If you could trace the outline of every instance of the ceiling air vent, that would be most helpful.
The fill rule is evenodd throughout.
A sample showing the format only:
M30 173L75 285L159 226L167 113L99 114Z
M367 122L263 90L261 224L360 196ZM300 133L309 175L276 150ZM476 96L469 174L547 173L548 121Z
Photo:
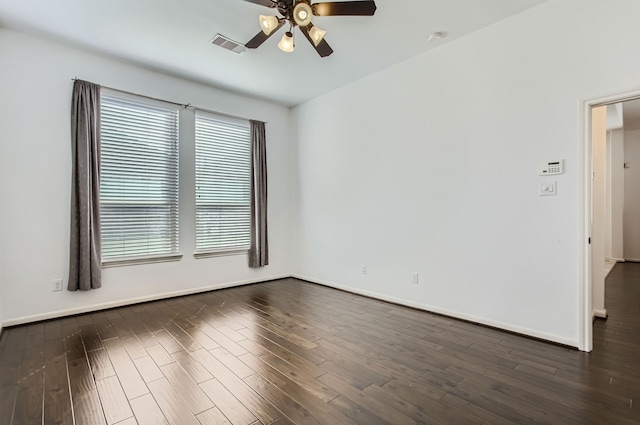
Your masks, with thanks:
M225 36L220 34L216 34L211 41L212 44L216 45L239 54L246 50L245 46L242 44L232 40Z

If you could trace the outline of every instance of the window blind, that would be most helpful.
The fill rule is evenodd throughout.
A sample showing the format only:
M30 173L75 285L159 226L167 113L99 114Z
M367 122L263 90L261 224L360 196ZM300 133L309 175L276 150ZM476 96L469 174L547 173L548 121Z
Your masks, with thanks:
M250 218L251 200L250 196L251 174L251 138L249 122L217 115L202 111L196 111L195 119L196 223L196 253L225 253L248 250L250 242Z
M176 106L140 97L128 96L103 90L101 97L101 159L100 204L103 262L170 256L178 254L178 110Z

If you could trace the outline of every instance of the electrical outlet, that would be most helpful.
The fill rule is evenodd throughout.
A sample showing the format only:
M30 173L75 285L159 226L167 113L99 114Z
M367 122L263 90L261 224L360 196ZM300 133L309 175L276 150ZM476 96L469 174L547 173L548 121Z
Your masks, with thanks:
M63 287L63 279L54 279L53 282L52 292L62 291Z
M411 275L411 283L416 284L418 284L419 278L418 279L418 274L417 272L413 272Z
M361 271L362 274L365 275L367 274L367 266L365 265L363 265Z

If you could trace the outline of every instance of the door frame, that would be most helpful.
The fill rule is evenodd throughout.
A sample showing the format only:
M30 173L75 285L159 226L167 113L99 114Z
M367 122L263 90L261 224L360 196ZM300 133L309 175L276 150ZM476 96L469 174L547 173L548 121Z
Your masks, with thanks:
M592 145L591 132L592 120L591 111L593 107L603 106L640 98L640 88L623 92L582 100L579 107L580 111L579 125L580 129L579 146L580 167L579 172L580 177L579 198L578 240L579 252L579 325L578 346L579 350L589 352L593 350L593 328L592 277L591 268L592 264L591 247L589 240L591 233L592 189Z

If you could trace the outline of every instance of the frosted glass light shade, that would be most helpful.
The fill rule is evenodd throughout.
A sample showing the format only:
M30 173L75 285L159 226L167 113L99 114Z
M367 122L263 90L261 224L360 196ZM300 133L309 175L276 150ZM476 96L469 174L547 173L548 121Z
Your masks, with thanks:
M309 31L309 35L313 42L315 46L319 46L317 45L323 40L324 36L327 32L315 26Z
M307 26L311 22L313 15L311 7L308 3L300 2L294 7L293 14L293 18L297 25L302 26Z
M294 51L294 47L293 34L290 32L286 32L278 44L278 46L282 51L287 52L289 53Z
M272 16L260 15L259 20L262 31L267 35L270 35L278 26L278 19L276 16Z

